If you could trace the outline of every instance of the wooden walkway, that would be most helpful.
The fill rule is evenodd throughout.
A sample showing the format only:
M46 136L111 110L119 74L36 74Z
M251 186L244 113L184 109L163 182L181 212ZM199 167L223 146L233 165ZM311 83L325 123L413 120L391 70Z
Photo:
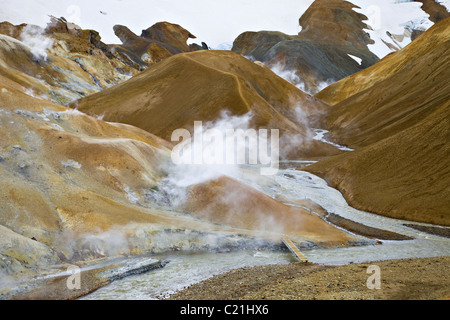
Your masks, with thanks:
M308 262L308 259L303 255L292 241L288 238L282 238L282 241L300 262Z

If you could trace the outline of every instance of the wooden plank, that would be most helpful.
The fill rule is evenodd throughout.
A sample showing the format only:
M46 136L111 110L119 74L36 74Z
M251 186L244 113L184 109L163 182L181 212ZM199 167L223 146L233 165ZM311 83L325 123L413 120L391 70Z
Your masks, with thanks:
M308 262L308 260L300 251L292 241L288 238L283 238L282 241L300 262Z
M285 242L288 247L291 251L296 257L299 261L303 262L307 262L308 261L306 257L304 256L290 239L286 239Z

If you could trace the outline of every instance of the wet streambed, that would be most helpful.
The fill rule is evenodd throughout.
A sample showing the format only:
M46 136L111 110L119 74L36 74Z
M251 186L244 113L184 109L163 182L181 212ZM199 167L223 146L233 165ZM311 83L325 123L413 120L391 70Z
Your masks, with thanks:
M289 163L284 163L277 175L264 177L259 176L259 168L251 167L242 168L240 174L235 178L274 198L281 196L285 204L296 205L297 201L310 199L320 205L326 210L339 216L371 227L391 231L413 238L412 240L394 241L382 241L382 244L369 241L367 245L333 249L315 248L302 250L310 262L322 264L342 264L393 259L450 255L450 239L433 235L405 226L409 222L383 217L358 210L349 206L339 191L328 186L324 180L309 173L289 168ZM137 275L131 276L114 282L82 299L159 299L195 283L217 274L241 267L274 264L284 264L291 263L296 261L289 251L280 251L270 250L264 251L249 250L220 253L216 252L182 252L166 254L163 258L169 262L164 268ZM294 162L292 166L298 166L299 162Z

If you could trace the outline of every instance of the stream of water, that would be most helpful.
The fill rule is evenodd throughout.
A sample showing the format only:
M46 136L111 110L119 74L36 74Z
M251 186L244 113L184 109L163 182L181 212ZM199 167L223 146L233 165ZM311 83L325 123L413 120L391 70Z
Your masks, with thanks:
M295 205L295 201L309 199L317 203L329 212L334 213L347 219L372 227L387 230L412 237L414 240L392 241L383 241L383 245L368 245L333 249L315 248L303 251L308 260L313 263L338 265L342 264L392 259L420 257L446 256L450 255L450 239L429 234L404 226L408 221L397 220L361 211L350 207L339 191L328 186L324 180L310 173L289 168L289 162L282 166L288 169L280 169L277 175L263 177L259 176L259 168L253 167L242 167L240 175L235 178L274 198L282 194L285 203ZM96 291L82 299L131 299L135 300L154 299L159 299L195 283L217 274L241 267L274 264L285 264L295 262L293 256L287 251L271 251L244 251L221 253L202 252L192 253L173 253L162 257L170 262L164 268L116 281L107 286ZM292 166L298 166L299 162L293 162ZM422 223L414 223L418 225L427 225Z
M205 252L182 252L165 255L163 258L168 260L168 264L163 268L148 272L143 274L131 276L114 282L81 299L88 300L94 299L97 300L150 300L161 299L184 288L218 274L242 267L275 264L285 264L295 262L294 258L289 252L281 251L238 251L236 252L215 253Z

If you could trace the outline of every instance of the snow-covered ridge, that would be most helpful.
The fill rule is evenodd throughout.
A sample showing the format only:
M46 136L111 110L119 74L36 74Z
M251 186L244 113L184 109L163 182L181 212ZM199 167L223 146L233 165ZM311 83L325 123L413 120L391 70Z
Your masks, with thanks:
M387 44L399 49L403 48L411 42L411 34L412 30L426 30L434 24L428 19L429 15L421 9L422 3L409 0L404 1L400 0L348 0L352 3L361 8L359 9L355 8L354 10L367 16L368 20L364 22L372 29L366 30L375 44L369 45L369 49L376 55L381 58L395 50L389 48ZM449 4L450 0L446 0Z

